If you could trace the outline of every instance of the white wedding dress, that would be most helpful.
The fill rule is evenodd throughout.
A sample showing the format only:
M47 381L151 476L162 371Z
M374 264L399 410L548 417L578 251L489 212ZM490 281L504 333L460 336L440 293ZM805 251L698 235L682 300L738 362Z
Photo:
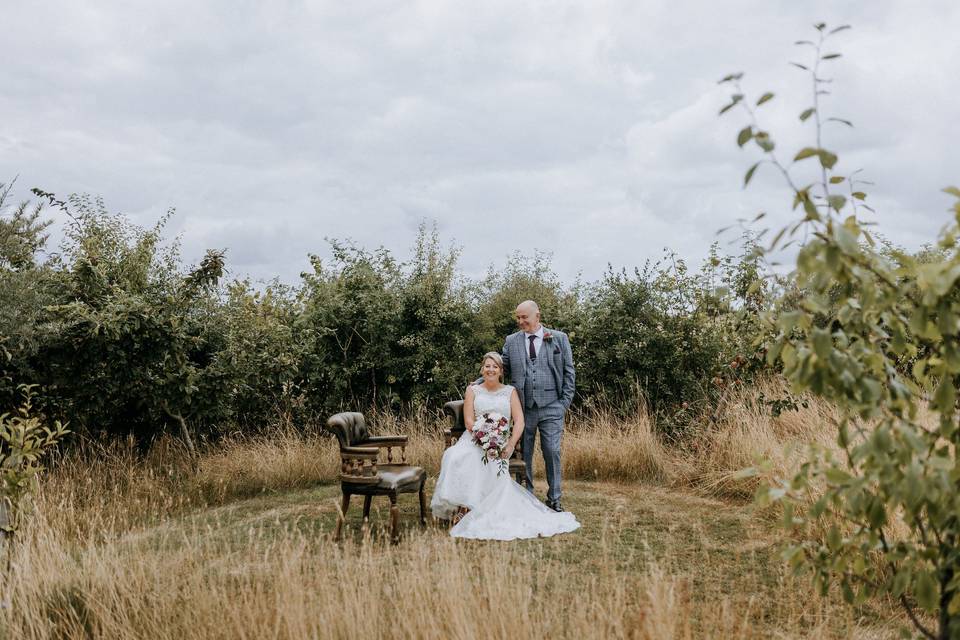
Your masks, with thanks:
M482 449L472 441L472 434L468 429L455 444L447 449L443 455L440 473L431 502L432 513L440 519L450 519L461 505L471 510L450 531L451 536L478 539L508 540L551 536L576 530L581 526L572 513L564 512L558 513L547 507L526 489L514 481L506 470L498 475L499 465L495 463L484 464ZM512 386L506 385L494 392L489 392L481 385L474 385L474 422L482 413L497 412L510 419Z

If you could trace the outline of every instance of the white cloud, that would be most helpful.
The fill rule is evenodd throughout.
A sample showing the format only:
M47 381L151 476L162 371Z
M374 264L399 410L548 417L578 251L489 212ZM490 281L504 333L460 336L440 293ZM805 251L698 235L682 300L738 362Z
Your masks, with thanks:
M762 112L782 149L797 148L811 132L796 117L807 104L805 80L785 63L803 54L791 42L810 36L815 19L855 25L836 40L845 56L833 64L832 113L856 121L856 130L835 129L830 137L845 169L864 168L882 232L912 247L932 237L946 219L939 187L960 181L955 115L960 107L953 80L960 75L960 8L953 2L734 2L605 0L586 2L187 3L22 3L7 9L0 55L7 61L0 104L0 180L20 174L22 187L101 193L111 206L148 225L170 205L179 209L170 229L183 234L186 259L198 260L206 247L226 248L233 273L292 281L307 264L307 252L326 253L325 237L346 237L406 254L422 218L437 220L443 237L464 245L462 268L476 275L517 249L550 251L561 277L598 276L608 264L631 267L671 246L694 262L703 256L717 229L766 209L774 223L788 215L788 197L773 172L761 171L748 191L739 188L754 153L734 146L740 116L716 117L726 93L715 81L729 71L744 70L749 91L778 93Z

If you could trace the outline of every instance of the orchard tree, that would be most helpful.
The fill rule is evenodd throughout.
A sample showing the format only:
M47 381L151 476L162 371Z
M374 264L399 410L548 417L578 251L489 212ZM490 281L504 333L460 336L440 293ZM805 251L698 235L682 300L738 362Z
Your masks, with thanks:
M783 154L761 120L762 106L775 97L769 92L749 101L741 87L742 73L721 80L735 89L722 113L741 108L748 120L736 139L739 146L755 145L762 156L746 173L747 185L760 167L773 167L788 186L797 220L777 232L763 250L768 256L801 237L793 276L802 296L765 315L765 346L769 364L779 364L796 391L808 391L828 399L842 411L836 427L837 450L811 446L808 459L793 478L761 490L761 500L783 503L786 525L804 535L784 553L796 569L810 568L822 594L835 584L848 602L857 604L874 595L889 595L900 602L917 630L926 638L960 638L960 483L957 385L960 363L960 190L952 186L944 190L953 197L952 217L939 236L938 251L926 252L923 259L879 245L868 230L865 184L839 162L838 154L825 146L824 135L829 125L853 126L846 120L827 116L822 105L830 82L825 69L841 56L826 46L845 26L830 29L823 23L815 25L815 38L796 43L812 53L810 62L792 62L809 77L813 100L798 116L812 131L812 145ZM813 163L817 178L806 184L797 178ZM926 406L936 419L922 419L922 408Z

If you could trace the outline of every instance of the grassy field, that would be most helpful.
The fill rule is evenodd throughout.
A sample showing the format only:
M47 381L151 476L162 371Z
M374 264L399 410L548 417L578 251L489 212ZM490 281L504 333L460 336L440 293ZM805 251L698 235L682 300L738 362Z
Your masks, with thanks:
M659 444L644 411L628 423L601 416L571 425L564 444L565 504L583 523L581 531L555 538L508 543L451 540L442 524L417 525L415 496L401 497L403 539L397 547L386 544L387 500L375 501L370 527L362 527L359 507L351 510L343 545L330 541L337 513L336 450L329 439L280 430L269 436L224 442L191 463L173 443L161 443L144 459L118 444L104 449L89 446L64 460L44 480L35 515L13 551L11 567L2 583L4 602L0 617L5 638L345 638L349 637L504 638L524 634L534 637L719 638L894 638L903 622L895 605L878 601L856 610L815 595L806 578L792 578L778 559L782 538L772 512L757 512L746 499L757 480L737 480L735 470L763 456L782 472L792 464L785 445L812 439L829 440L822 426L826 409L816 405L774 421L735 399L728 408L729 420L682 450ZM393 424L384 419L380 432L413 431L409 456L435 473L441 450L438 424Z

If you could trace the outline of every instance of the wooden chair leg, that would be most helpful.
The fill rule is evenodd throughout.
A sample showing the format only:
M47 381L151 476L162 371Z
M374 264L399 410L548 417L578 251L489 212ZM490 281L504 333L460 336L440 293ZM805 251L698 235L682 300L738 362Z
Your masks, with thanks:
M342 502L340 511L338 515L337 523L334 536L334 540L339 542L341 538L342 528L349 506L351 494L345 492L342 497Z
M399 510L397 504L397 497L396 493L391 493L389 496L391 504L391 542L396 545L399 541Z
M419 490L420 516L420 524L425 527L426 524L426 508L425 483L422 483Z

